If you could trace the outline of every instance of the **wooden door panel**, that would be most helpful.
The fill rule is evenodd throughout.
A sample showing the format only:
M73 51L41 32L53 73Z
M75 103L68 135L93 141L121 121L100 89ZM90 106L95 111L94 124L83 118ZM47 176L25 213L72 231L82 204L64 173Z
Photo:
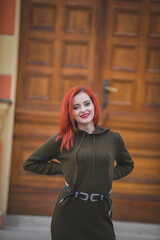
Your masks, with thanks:
M118 89L118 90L117 94L111 93L109 95L107 101L109 105L127 106L132 106L134 105L135 97L136 87L136 83L134 79L120 79L116 78L118 79L110 79L110 85L113 87Z
M123 4L123 8L116 8L114 9L113 20L113 35L118 36L137 37L140 33L140 18L141 10L139 9L134 9L127 7L124 5Z
M30 107L36 106L36 109L44 107L45 108L52 108L59 107L59 104L62 98L70 86L75 86L75 81L78 82L80 77L81 79L80 83L89 85L94 84L94 80L95 62L94 58L96 45L96 40L95 35L97 26L96 19L96 1L88 1L84 2L80 1L64 1L35 1L23 2L23 8L26 12L22 16L23 27L21 37L23 53L21 51L22 58L20 63L20 67L18 87L22 90L18 92L17 104L19 107L17 110Z
M11 172L11 178L9 199L8 212L15 213L51 215L54 203L55 203L60 188L64 186L64 178L60 176L41 176L31 173L26 173L23 169L23 163L33 150L59 131L59 115L61 102L64 95L70 88L76 85L87 85L94 88L95 81L98 67L97 62L98 60L96 51L99 47L97 43L99 24L99 20L101 17L101 11L102 1L94 0L33 0L25 1L22 2L20 50L18 77L15 119L13 154Z
M51 190L47 188L47 184L45 187L39 188L31 186L29 187L17 187L15 186L10 189L10 195L8 208L8 212L11 214L40 215L51 215L53 211L54 206L56 202L58 194L60 193L60 188L62 188L62 184L61 182L57 182L57 188L53 185ZM46 178L43 178L44 182ZM41 181L42 182L42 178Z
M159 209L160 207L159 201L150 201L145 199L141 200L140 200L136 198L127 199L127 196L124 196L123 199L119 197L116 198L118 199L114 199L114 209L113 213L116 219L120 221L123 217L123 220L125 217L125 221L128 221L135 222L136 219L138 219L138 222L143 222L150 223L152 218L153 220L154 218L154 222L159 222L159 217L157 213L157 209Z
M158 184L158 187L160 183L159 174L160 170L159 163L160 154L157 156L153 156L146 153L145 155L141 154L133 154L135 162L135 165L136 171L134 174L134 178L133 180L133 175L129 176L128 178L135 181L140 183L142 182L150 184ZM155 196L157 196L157 192L155 192ZM142 168L143 170L143 176L142 173Z
M111 62L111 70L127 71L131 72L135 72L137 68L137 60L136 62L137 56L137 51L136 46L132 45L130 45L124 44L126 45L119 44L115 44L112 46L111 53L112 57Z
M58 194L60 190L64 185L64 178L61 176L47 176L37 175L33 173L24 171L23 168L23 164L27 157L39 146L43 143L50 137L54 135L58 132L58 126L54 129L52 124L42 124L37 121L35 124L31 123L19 122L15 124L13 154L12 164L11 180L9 200L8 212L14 214L30 214L47 215L51 215L53 209L53 205L55 204Z
M103 79L108 79L110 87L117 88L118 92L108 92L107 100L107 108L103 110L103 117L102 121L105 126L121 133L132 156L135 162L135 170L127 177L113 183L113 217L120 220L152 222L159 222L158 216L160 211L160 207L159 203L160 197L159 193L160 185L159 170L160 172L160 116L159 106L160 98L160 57L159 53L160 39L159 31L160 5L157 1L128 1L108 1L108 5L106 17L106 22L109 22L106 33L105 48L107 53L104 58Z
M60 188L64 186L64 178L60 176L41 176L24 172L22 168L23 163L27 156L38 146L59 131L59 112L62 99L65 93L72 87L76 85L86 85L92 87L102 107L104 78L109 80L109 86L117 88L117 92L108 92L106 109L101 108L101 124L121 133L130 152L135 162L135 169L129 176L113 183L112 197L113 201L113 219L146 222L159 222L160 198L159 192L160 148L160 114L159 110L160 104L159 92L160 88L160 29L159 25L160 15L160 1L142 0L114 0L31 0L27 1L22 0L22 14L17 96L15 117L14 140L8 213L51 215Z

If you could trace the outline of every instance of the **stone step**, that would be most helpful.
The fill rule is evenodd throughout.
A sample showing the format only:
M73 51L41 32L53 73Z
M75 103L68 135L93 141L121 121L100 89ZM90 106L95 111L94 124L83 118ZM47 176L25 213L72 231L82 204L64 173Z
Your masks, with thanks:
M152 240L153 239L160 240L160 225L158 224L154 224L129 222L122 222L114 221L114 225L115 231L117 236L123 237L124 240L125 240L125 236L127 240L128 235L129 236L133 238L140 239Z
M23 230L0 230L0 240L51 240L51 237L50 232L39 231Z
M19 239L23 240L30 239L35 240L37 239L42 240L40 239L50 240L50 231L51 217L44 216L40 216L10 215L5 215L7 216L3 216L3 228L0 232L0 239L5 239L9 240ZM160 240L160 225L158 224L132 223L134 222L125 222L113 221L117 238L117 240ZM7 238L3 238L3 237L7 235ZM17 235L17 239L16 238Z
M4 215L3 217L3 221L2 226L3 224L3 229L8 230L28 230L39 231L43 231L47 232L50 231L51 217L45 216L39 216L21 215Z

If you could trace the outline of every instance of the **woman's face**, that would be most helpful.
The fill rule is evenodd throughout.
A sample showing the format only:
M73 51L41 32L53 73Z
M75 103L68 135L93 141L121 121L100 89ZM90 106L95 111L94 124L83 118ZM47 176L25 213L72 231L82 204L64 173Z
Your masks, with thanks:
M94 112L94 107L93 103L91 99L86 93L82 92L81 92L74 96L73 101L73 116L77 123L79 128L80 128L81 125L84 125L93 124Z

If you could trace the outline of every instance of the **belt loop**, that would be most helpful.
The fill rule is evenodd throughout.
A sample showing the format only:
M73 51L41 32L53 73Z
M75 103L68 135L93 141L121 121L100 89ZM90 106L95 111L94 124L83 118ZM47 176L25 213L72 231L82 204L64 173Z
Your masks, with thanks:
M75 192L75 198L78 198L79 194L79 192Z

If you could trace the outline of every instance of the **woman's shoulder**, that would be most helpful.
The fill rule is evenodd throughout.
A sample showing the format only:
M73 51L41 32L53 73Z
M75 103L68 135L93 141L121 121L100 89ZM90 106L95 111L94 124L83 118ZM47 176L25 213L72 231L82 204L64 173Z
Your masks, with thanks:
M116 131L114 131L110 128L106 128L101 126L97 126L98 132L103 134L110 135L114 137L119 137L120 135L120 133Z
M61 144L61 138L59 137L59 133L57 133L53 135L48 138L48 140L43 144L46 144L46 146L54 145L55 146L59 146L57 145Z
M102 135L103 135L108 138L110 138L110 140L114 140L115 143L118 143L122 137L119 132L111 130L111 128L100 127Z
M119 138L120 137L120 133L116 131L110 130L110 134L115 137Z
M59 137L59 133L56 133L54 134L48 138L48 141L57 141L57 140Z

